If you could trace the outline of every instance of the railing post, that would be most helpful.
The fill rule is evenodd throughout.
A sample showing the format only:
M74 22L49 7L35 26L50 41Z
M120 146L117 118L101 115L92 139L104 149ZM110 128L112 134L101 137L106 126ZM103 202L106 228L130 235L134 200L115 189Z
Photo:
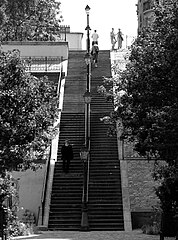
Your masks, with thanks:
M89 227L88 216L88 173L88 169L89 153L88 148L84 147L85 148L81 149L80 155L81 159L83 162L83 187L82 204L82 208L81 227L81 231L88 231Z
M48 69L48 59L46 55L45 60L45 70L47 73Z
M83 177L84 175L83 182L83 192L82 209L82 213L81 226L81 230L83 231L87 231L89 228L88 218L88 214L87 197L87 193L88 189L87 184L87 172L88 172L87 168L88 164L87 165L88 161L88 158L87 161L84 161L83 170Z

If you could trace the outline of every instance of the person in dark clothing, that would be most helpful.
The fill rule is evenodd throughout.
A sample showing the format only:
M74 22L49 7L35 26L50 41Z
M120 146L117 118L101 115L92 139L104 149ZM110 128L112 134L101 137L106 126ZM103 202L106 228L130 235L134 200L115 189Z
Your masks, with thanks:
M94 65L95 63L95 67L97 67L98 59L99 48L97 44L96 43L92 46L91 53L93 60Z
M70 161L73 160L73 151L72 144L71 146L68 139L66 139L64 144L61 149L62 158L63 162L63 172L68 173L69 171L69 169Z

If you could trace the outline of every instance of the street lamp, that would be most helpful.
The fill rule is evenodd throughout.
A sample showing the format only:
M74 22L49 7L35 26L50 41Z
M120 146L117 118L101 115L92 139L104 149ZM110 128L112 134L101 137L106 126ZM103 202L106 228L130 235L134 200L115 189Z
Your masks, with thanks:
M81 230L86 231L89 229L88 216L88 210L87 206L88 198L88 171L89 161L90 141L90 105L91 101L90 88L91 65L90 48L90 35L89 37L90 32L89 19L89 15L90 7L87 5L85 9L87 16L87 27L84 29L87 30L87 50L85 56L85 61L87 65L87 72L86 87L86 91L83 96L84 97L85 107L85 147L81 149L80 154L81 159L83 162L83 187L82 206L82 213L81 226Z
M88 169L87 165L88 161L89 151L87 147L83 147L80 151L80 157L83 163L83 189L82 206L82 211L81 226L81 230L83 231L87 231L89 229L88 216L88 212L87 201L88 203L87 196L88 189L87 180L87 173Z
M85 106L85 144L88 149L89 149L89 140L90 132L89 134L90 128L90 104L91 100L90 93L90 89L91 71L91 64L90 47L90 29L91 31L89 24L89 17L90 7L87 5L85 9L87 16L87 27L84 29L87 30L87 50L85 56L85 61L87 65L87 74L86 89L86 93L84 94Z
M87 30L87 52L90 53L90 44L89 31L91 30L89 24L89 17L90 7L87 5L85 9L87 16L87 27L84 29Z
M91 102L91 95L89 91L86 91L83 96L84 98L85 105L86 104L90 104Z

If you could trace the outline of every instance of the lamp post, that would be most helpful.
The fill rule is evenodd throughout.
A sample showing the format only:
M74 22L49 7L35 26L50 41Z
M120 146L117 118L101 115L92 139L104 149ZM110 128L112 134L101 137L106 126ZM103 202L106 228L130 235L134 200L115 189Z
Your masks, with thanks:
M88 200L88 170L89 162L90 142L90 104L91 100L90 89L91 66L90 47L90 38L89 33L90 35L89 19L89 15L90 7L87 5L85 9L87 16L87 27L84 29L87 30L87 50L85 56L85 61L87 65L87 73L86 86L86 90L83 96L84 97L85 107L85 147L81 149L80 154L81 159L83 163L83 189L82 206L82 210L81 229L82 231L86 231L89 229L88 216L88 210L87 206Z
M89 152L88 148L85 147L81 149L80 153L80 157L83 163L83 189L82 206L82 211L81 226L81 230L83 231L87 231L89 229L88 216L88 212L87 201L88 203L87 196L88 187L87 184L87 169L88 171L87 165Z
M90 129L89 124L90 126L90 102L86 101L86 98L88 98L86 94L90 95L90 87L91 69L91 64L90 47L90 29L91 31L89 24L89 17L90 7L87 5L85 8L85 9L87 16L87 25L85 29L86 31L87 29L87 50L85 56L85 61L87 65L87 74L86 89L86 93L84 94L85 106L85 145L89 150L89 145ZM91 96L89 99L91 100Z

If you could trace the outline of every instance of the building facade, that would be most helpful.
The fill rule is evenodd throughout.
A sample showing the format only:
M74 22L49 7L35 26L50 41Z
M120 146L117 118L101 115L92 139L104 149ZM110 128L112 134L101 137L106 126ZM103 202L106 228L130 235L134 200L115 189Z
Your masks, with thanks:
M138 0L137 7L138 24L138 33L141 32L144 27L148 27L151 23L152 22L154 17L153 4L153 0Z
M138 25L138 33L142 31L143 28L145 28L149 27L152 22L153 22L154 18L154 8L153 10L154 4L158 4L163 5L169 2L169 0L138 0L137 7Z

